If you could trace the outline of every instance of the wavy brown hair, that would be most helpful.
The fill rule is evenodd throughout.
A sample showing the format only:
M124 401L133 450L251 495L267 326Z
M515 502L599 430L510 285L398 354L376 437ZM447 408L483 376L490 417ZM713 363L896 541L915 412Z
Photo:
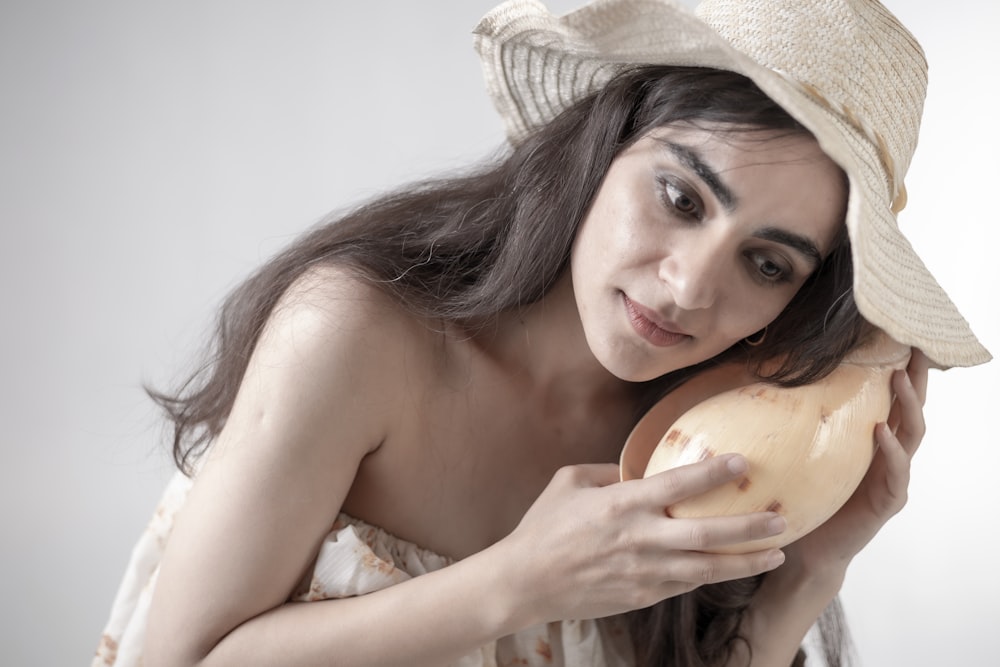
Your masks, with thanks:
M462 323L465 327L489 326L499 313L523 307L540 299L568 266L572 242L614 157L652 130L669 123L690 123L719 132L761 133L762 140L777 131L803 135L809 132L744 77L733 73L702 68L644 67L629 69L490 162L461 175L422 182L380 197L350 212L325 219L260 268L228 296L219 312L213 344L203 365L173 393L148 390L173 423L173 452L177 466L189 473L192 462L223 428L257 339L281 295L311 267L332 263L347 266L384 290L414 315ZM830 372L863 335L866 326L853 302L849 238L844 229L835 247L770 327L764 344L752 348L738 344L705 364L739 356L759 370L766 361L785 360L765 379L788 386L813 381ZM739 639L739 620L757 585L755 579L709 586L630 615L642 665L674 664L695 667L722 665ZM701 365L645 383L645 398L635 414L698 371ZM835 637L826 643L833 649L841 643Z

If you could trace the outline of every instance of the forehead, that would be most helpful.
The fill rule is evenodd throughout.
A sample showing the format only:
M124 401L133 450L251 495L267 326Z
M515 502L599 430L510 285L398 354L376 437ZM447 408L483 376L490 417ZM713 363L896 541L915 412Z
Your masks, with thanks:
M686 122L665 125L655 128L644 135L632 147L640 149L668 148L672 144L687 147L718 162L731 163L750 162L757 164L819 161L840 170L822 150L814 137L806 131L766 128L725 124L694 124Z
M842 232L846 213L847 181L845 174L821 149L817 141L808 133L802 132L733 126L695 127L688 123L662 126L648 133L621 155L631 153L637 160L625 160L637 165L648 164L655 169L664 168L679 175L688 185L722 209L752 224L775 226L808 233L825 255L834 245Z

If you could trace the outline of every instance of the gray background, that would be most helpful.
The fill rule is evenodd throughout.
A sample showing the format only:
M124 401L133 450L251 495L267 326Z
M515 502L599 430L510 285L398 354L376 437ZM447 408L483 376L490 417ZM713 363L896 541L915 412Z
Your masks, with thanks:
M163 386L180 377L224 292L325 212L375 194L384 187L479 159L501 141L501 128L484 94L469 32L492 0L396 2L132 1L4 0L0 5L0 280L2 299L0 408L2 564L0 571L0 664L21 666L88 664L131 547L151 512L169 468L160 421L139 387L144 380ZM927 411L930 429L914 466L910 505L853 564L843 596L865 666L991 663L1000 591L994 567L998 500L996 412L1000 366L993 365L933 374ZM887 2L922 40L931 63L931 88L920 147L907 182L911 198L901 224L992 352L1000 353L997 191L999 187L996 83L998 4L976 0ZM560 0L550 7L564 12L576 3Z

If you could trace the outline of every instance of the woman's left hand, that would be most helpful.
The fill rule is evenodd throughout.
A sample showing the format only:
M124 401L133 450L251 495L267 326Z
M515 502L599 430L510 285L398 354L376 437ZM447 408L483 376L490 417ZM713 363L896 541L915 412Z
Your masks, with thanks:
M877 533L885 523L905 506L910 475L910 463L925 433L923 410L926 393L929 362L924 353L914 349L906 371L897 371L891 380L895 398L887 422L878 424L875 429L876 452L870 468L857 489L844 506L820 527L784 548L786 562L781 569L795 569L812 575L842 577L850 561Z

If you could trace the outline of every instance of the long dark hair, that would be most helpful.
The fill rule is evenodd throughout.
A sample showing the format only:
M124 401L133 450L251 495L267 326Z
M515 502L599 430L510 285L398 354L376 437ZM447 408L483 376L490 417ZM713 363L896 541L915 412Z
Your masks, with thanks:
M733 73L702 68L644 67L625 71L493 161L463 175L418 183L377 199L349 213L326 219L268 262L230 294L219 312L214 343L205 363L175 393L149 392L174 423L173 451L177 466L189 473L192 462L223 428L252 352L267 319L283 293L311 267L331 263L346 266L384 290L413 315L462 323L465 327L486 326L501 312L521 308L540 299L567 267L573 239L614 157L651 130L668 123L687 122L721 131L751 132L762 130L809 133L746 78ZM742 356L758 370L766 360L785 360L767 379L784 385L813 381L831 371L862 335L865 325L854 305L849 241L845 230L835 248L768 330L764 344L755 347L735 346L715 359ZM653 653L641 656L641 664L718 665L738 638L738 619L753 593L752 581L709 587L633 615L635 633ZM645 407L700 369L696 366L647 383Z

